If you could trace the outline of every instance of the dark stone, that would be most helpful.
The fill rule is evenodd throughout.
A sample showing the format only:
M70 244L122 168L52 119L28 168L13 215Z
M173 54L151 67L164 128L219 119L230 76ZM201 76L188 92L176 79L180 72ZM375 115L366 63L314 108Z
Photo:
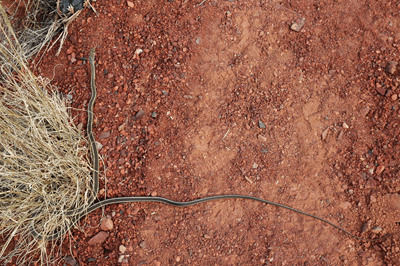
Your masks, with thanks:
M68 14L72 13L68 10L70 6L71 7L73 8L74 13L78 11L83 9L83 6L84 0L62 0L60 6L61 10L64 14Z

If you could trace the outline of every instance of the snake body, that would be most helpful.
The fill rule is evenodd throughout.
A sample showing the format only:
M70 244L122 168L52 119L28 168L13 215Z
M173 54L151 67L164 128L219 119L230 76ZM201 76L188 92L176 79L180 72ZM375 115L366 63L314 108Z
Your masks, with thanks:
M44 236L36 230L34 222L33 220L30 227L30 232L35 238L49 241L54 240L59 238L69 231L71 227L77 223L82 217L99 208L107 205L121 203L146 202L158 202L177 207L185 207L210 201L226 199L243 199L252 200L282 208L295 212L302 215L308 216L321 221L361 241L377 241L386 238L386 236L380 238L370 239L361 238L338 226L326 220L319 217L293 208L288 206L259 198L245 195L222 195L206 197L185 202L176 201L162 197L143 196L127 197L122 197L104 200L93 204L94 201L99 190L99 157L93 133L93 107L97 95L95 83L95 48L91 48L89 55L89 59L91 70L91 90L92 94L88 106L88 111L87 134L89 139L93 164L93 183L92 192L89 201L89 207L81 207L77 209L68 211L66 212L66 216L71 217L71 223L50 235Z

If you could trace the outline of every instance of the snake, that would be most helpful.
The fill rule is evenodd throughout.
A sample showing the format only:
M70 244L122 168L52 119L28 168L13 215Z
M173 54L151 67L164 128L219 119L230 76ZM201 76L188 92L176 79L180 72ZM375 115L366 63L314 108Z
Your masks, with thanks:
M359 237L335 224L329 221L312 214L278 203L255 197L246 195L229 194L227 195L220 195L205 197L189 201L175 201L164 197L142 196L122 197L107 199L94 203L99 189L99 156L93 132L93 108L97 94L95 82L95 47L89 51L89 60L91 72L91 79L90 83L91 91L91 98L88 105L88 112L87 131L93 164L93 181L91 194L88 203L89 207L83 206L74 210L70 210L65 213L66 217L71 217L71 222L53 233L44 235L37 231L33 220L30 226L30 232L33 237L40 240L50 241L58 239L64 235L82 218L96 209L112 204L146 202L156 202L178 207L186 207L210 201L228 199L241 199L257 201L265 204L274 206L288 210L320 221L331 226L360 241L377 241L386 238L388 235L378 238L371 239Z

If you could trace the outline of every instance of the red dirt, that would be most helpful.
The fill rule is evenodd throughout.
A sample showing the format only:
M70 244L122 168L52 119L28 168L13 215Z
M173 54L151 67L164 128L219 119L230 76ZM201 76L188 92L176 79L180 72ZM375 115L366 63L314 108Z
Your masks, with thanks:
M103 214L101 210L94 211L81 223L85 233L75 229L71 248L69 235L64 241L63 257L72 254L79 265L116 265L121 254L120 244L127 248L120 260L126 265L400 265L399 240L400 205L399 156L399 70L391 74L386 69L387 61L400 61L400 4L395 1L248 1L187 0L139 1L98 1L92 3L99 16L89 9L85 10L70 27L68 39L60 56L55 58L56 47L44 56L36 71L53 80L63 94L71 94L77 123L86 124L86 110L90 95L89 79L90 69L86 59L90 48L96 45L97 81L98 97L95 106L95 138L104 146L100 151L106 170L108 198L123 196L156 195L180 201L221 194L237 194L252 195L294 207L327 219L358 235L371 238L392 234L382 242L360 242L318 221L278 208L244 200L222 200L185 208L177 208L154 203L122 204L105 207L104 215L110 215L114 225L105 243L88 246L88 240L102 230L99 225ZM299 33L290 29L292 24L304 16L305 24ZM145 112L142 118L135 118L140 109ZM104 188L98 196L104 199ZM372 230L376 225L384 230ZM259 121L266 127L260 128Z

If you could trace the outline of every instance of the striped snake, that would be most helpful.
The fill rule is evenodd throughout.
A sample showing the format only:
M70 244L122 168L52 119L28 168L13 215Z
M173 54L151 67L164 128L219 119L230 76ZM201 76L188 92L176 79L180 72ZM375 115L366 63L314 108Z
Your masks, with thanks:
M177 207L185 207L214 200L229 199L245 199L252 200L286 209L297 213L303 215L311 217L336 228L341 231L361 241L377 241L385 238L389 235L380 238L370 239L361 238L338 226L326 220L316 216L293 208L288 206L251 196L241 195L222 195L206 197L185 202L174 201L163 197L140 196L134 197L122 197L104 200L93 204L94 201L99 190L99 157L93 133L93 107L97 95L95 83L95 48L91 48L89 55L89 59L91 70L91 90L92 94L88 106L88 113L87 132L90 144L92 160L93 160L93 184L92 193L89 200L89 207L84 206L74 210L67 211L65 215L71 218L71 223L50 235L43 236L40 232L37 231L33 220L31 223L30 231L33 236L38 239L43 239L47 241L58 239L69 231L71 227L77 223L82 217L99 208L107 205L121 203L144 202L157 202L166 204Z

